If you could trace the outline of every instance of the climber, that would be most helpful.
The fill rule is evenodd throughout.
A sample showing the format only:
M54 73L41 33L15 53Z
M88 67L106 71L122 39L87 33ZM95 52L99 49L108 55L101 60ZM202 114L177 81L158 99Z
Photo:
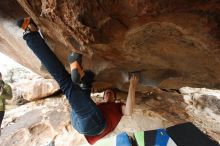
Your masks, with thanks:
M114 130L123 115L130 115L133 109L135 98L135 92L138 81L138 77L132 76L130 79L130 84L126 104L120 103L115 103L116 97L115 90L109 89L104 92L104 103L96 104L90 97L92 83L94 79L95 75L91 70L83 70L82 66L82 54L77 53L73 53L69 54L68 59L70 66L71 71L71 75L67 72L62 64L55 55L50 49L38 31L38 27L31 18L22 18L17 21L17 25L23 29L24 31L23 39L26 40L27 44L29 47L41 61L43 64L58 83L61 89L66 96L72 109L71 114L71 122L74 128L80 133L85 135L85 137L90 144L94 144L95 142Z
M12 91L10 86L3 81L1 71L0 74L0 136L1 134L1 124L3 120L5 112L5 99L11 99L12 97Z

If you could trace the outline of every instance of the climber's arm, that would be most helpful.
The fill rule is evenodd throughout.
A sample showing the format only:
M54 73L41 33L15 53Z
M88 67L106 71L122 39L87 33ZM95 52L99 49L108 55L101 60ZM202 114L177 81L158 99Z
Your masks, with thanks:
M133 109L135 105L135 95L136 87L138 82L138 78L136 76L132 75L132 77L130 79L130 83L129 88L128 95L126 103L127 104L122 106L122 111L123 115L131 115L133 113Z

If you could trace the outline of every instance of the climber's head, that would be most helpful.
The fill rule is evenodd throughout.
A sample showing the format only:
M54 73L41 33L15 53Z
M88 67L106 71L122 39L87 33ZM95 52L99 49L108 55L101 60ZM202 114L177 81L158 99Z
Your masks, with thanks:
M116 98L116 91L114 89L110 88L108 90L107 88L104 92L103 98L105 102L115 102Z

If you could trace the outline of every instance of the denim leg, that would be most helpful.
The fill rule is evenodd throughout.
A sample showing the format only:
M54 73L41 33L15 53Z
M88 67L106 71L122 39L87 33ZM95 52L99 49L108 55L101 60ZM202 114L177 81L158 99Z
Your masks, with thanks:
M24 36L24 38L26 41L28 46L41 61L43 64L58 83L62 91L63 91L67 98L72 108L73 124L77 130L83 134L97 134L97 132L103 129L105 122L103 117L100 111L90 97L90 95L86 92L81 89L78 85L73 83L70 75L65 69L65 68L55 55L50 49L38 32L32 32ZM88 124L92 117L93 118L97 118L98 116L98 120L97 121L93 123L97 125ZM85 123L79 127L76 127L80 124L75 124L75 122L81 123ZM90 129L94 129L94 127L98 127L94 130ZM81 122L83 118L84 122Z
M38 32L32 32L24 36L25 41L26 39L27 44L29 47L40 60L50 73L58 83L60 86L61 90L65 92L68 87L67 83L69 83L70 75L65 69L61 62L60 62L42 38Z

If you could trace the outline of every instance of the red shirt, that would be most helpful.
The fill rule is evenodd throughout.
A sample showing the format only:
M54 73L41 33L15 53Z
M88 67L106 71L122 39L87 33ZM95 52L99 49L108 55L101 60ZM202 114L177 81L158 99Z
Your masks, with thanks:
M99 135L95 136L86 136L85 134L85 137L87 140L89 144L93 144L100 139L115 129L115 128L118 124L122 116L123 116L121 108L123 104L124 103L116 103L112 102L110 103L102 103L97 105L98 109L99 108L103 115L106 121L106 127L104 131Z

